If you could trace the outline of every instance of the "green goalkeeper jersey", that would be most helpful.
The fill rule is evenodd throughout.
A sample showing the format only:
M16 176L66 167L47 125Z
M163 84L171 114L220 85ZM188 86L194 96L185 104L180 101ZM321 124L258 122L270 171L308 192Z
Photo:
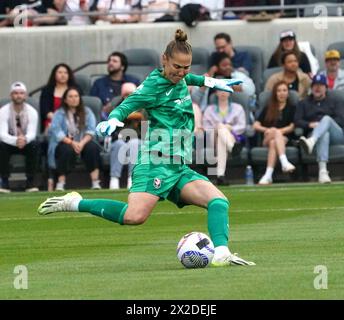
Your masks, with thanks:
M178 156L189 159L192 149L192 139L194 127L194 116L191 97L188 89L188 85L195 86L204 86L204 76L199 76L192 74L187 74L184 79L175 84L162 75L162 70L155 69L136 90L117 107L109 114L109 119L115 118L121 121L125 120L132 112L142 109L146 110L149 124L143 145L141 151L145 150L151 153L153 151L158 152L167 157Z

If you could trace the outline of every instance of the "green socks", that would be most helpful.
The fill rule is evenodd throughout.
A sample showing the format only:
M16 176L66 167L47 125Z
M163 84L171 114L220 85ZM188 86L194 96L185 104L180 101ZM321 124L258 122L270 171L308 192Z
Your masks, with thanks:
M229 203L226 199L220 198L214 198L208 204L208 230L215 247L228 245L229 233L229 217L228 215ZM124 215L128 206L127 203L115 200L101 199L99 200L81 200L78 207L79 212L87 212L113 222L116 222L123 225Z
M229 208L229 204L228 200L221 198L216 198L211 200L208 204L208 228L210 236L213 242L215 247L222 246L228 246L229 232L229 217L228 212Z
M103 199L97 200L81 200L78 207L79 212L87 212L113 222L116 222L122 225L123 224L124 216L126 210L128 206L127 203L119 201L113 200Z

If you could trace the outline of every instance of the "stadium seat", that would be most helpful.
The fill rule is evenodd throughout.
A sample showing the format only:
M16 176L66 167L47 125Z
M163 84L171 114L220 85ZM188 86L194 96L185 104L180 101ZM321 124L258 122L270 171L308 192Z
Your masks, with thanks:
M209 57L209 51L205 48L197 47L193 47L192 50L192 62L191 71L192 73L200 75L205 73L208 71Z
M252 70L250 76L254 82L256 87L256 93L259 94L263 88L262 89L261 83L262 75L264 68L264 63L263 52L261 48L257 46L237 46L235 47L237 51L244 51L248 52L251 57L252 63Z
M91 81L90 77L84 74L76 74L74 75L76 83L82 91L82 94L86 96L89 95L91 87Z
M332 43L328 46L327 50L338 50L340 53L341 59L343 62L344 58L344 41L342 42L338 42Z
M283 68L281 67L274 67L272 68L268 68L263 71L263 75L262 77L263 81L262 86L262 91L263 89L264 91L265 85L267 81L270 77L272 75L283 70Z
M132 49L123 50L123 54L125 54L128 60L128 66L127 73L132 75L138 78L142 81L148 74L160 65L160 59L158 54L155 50L151 49L141 48L136 48Z
M103 107L102 102L98 97L90 96L82 96L83 101L85 106L89 107L93 112L96 118L97 123L100 122L100 118L102 107Z

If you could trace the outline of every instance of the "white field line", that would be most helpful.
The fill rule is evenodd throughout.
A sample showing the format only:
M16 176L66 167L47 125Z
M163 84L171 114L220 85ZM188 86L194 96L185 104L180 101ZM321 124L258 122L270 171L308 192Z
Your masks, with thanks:
M327 186L316 184L307 185L301 184L297 184L285 185L281 184L280 186L276 185L270 186L257 186L259 185L252 186L238 185L225 188L229 193L242 192L267 192L290 191L301 191L324 190L331 190L335 189L344 191L344 185L341 181L340 183L333 183L330 185L325 185ZM50 197L57 196L61 196L64 194L56 194L54 195L50 194L45 196L43 192L42 193L38 193L29 196L24 192L22 196L20 193L10 194L4 195L0 194L0 201L9 200L13 201L22 200L26 200L36 198L42 200ZM129 193L126 191L120 191L112 194L112 198L116 200L116 195L117 196ZM86 191L86 198L91 194ZM109 193L105 191L104 195L108 195ZM93 194L96 195L97 191ZM93 199L93 197L88 199ZM79 192L82 194L82 191Z
M344 210L344 207L340 206L339 207L303 208L280 208L258 209L245 209L241 210L239 209L234 211L233 214L239 213L243 213L266 212L287 212L310 211L321 211L340 210ZM3 221L24 221L39 220L43 221L45 219L53 220L58 219L70 219L91 218L95 218L96 216L75 213L71 213L70 215L65 215L61 216L57 215L40 216L20 218L19 217L15 218L0 218L0 222ZM184 211L176 211L162 212L152 213L152 215L177 215L194 214L198 214L193 211L182 210Z

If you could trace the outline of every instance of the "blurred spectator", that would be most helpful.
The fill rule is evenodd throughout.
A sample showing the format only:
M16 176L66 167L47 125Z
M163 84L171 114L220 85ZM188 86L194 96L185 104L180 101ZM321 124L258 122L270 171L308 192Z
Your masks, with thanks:
M339 51L335 50L330 50L325 53L325 70L320 73L324 74L326 76L327 80L328 89L331 90L344 90L344 69L340 69L340 59L341 57Z
M6 1L0 1L0 15L5 15L7 14L6 5ZM0 18L0 27L4 27L8 25L9 23L8 19L4 18Z
M280 0L254 0L256 1L250 0L225 0L224 3L225 3L225 7L238 7L261 6L265 6L280 5ZM267 10L262 11L256 10L252 10L254 11L249 10L251 11L226 11L224 14L224 19L235 19L233 18L242 19L248 19L255 15L265 13L272 13L275 15L272 17L276 18L280 17L282 13L279 11L273 10L275 11Z
M126 72L128 66L128 62L126 57L123 53L119 52L114 52L109 55L107 67L108 75L96 80L93 85L90 92L90 96L95 96L100 98L103 104L103 107L101 115L101 119L106 120L108 116L112 109L111 104L112 99L117 96L120 96L121 92L121 88L124 83L129 82L134 83L137 87L141 82L136 78L130 75L127 75Z
M100 189L99 173L100 163L100 151L99 146L92 140L95 134L96 120L94 114L88 107L84 106L79 90L72 87L66 90L62 98L62 106L54 114L49 132L48 163L50 169L55 169L58 179L56 186L56 190L63 190L66 182L66 176L72 169L78 155L85 162L87 171L89 172L92 182L92 189Z
M13 25L15 17L18 16L26 7L26 12L28 16L32 16L26 21L26 26L51 25L57 24L59 17L48 16L46 17L37 17L38 14L56 14L57 10L54 4L54 0L40 0L42 1L34 0L4 0L4 5L6 9L6 13L13 17L8 19L8 24ZM19 23L25 23L22 19Z
M327 164L329 156L329 145L344 144L344 109L340 101L333 96L327 93L327 84L325 75L319 74L313 77L311 89L312 93L299 103L296 109L295 120L295 126L300 127L304 129L304 135L300 139L300 145L307 153L311 154L315 146L316 148L317 160L319 167L319 183L330 183L331 181L327 168Z
M210 62L210 66L213 68L216 63L216 59L217 54L223 52L227 54L230 58L232 62L234 68L239 71L244 72L248 75L252 72L252 61L250 55L246 52L239 52L234 48L233 43L229 34L225 33L219 33L214 37L214 41L216 52L211 53Z
M173 11L177 10L178 4L178 0L141 0L141 4L142 10L143 12L147 10L152 11L156 10L157 11ZM151 13L143 14L141 17L141 21L144 22L155 22L170 21L174 21L175 19L175 15L170 14L166 14L162 12L160 13Z
M273 183L272 177L278 156L281 163L283 173L284 172L290 172L295 170L295 166L289 162L286 156L285 147L293 136L294 124L293 122L295 113L296 106L291 104L288 98L288 84L284 81L278 81L273 87L270 100L265 108L263 109L258 118L254 123L253 126L256 131L264 135L262 145L268 148L268 152L267 167L265 173L258 183L264 185Z
M139 22L140 18L136 11L138 10L139 4L140 1L136 0L98 0L96 6L97 11L101 14L102 13L106 13L108 12L113 14L107 15L98 15L98 21L103 21L111 23L128 23ZM117 13L122 11L125 12L131 11L133 13Z
M120 185L119 181L122 174L124 164L128 164L128 175L127 188L129 189L132 184L131 174L136 161L141 141L141 121L144 120L144 113L139 111L129 115L125 122L124 128L120 128L113 134L110 155L110 184L109 188L113 190L118 189ZM113 103L117 100L115 108L128 96L136 90L136 85L132 83L125 83L122 87L121 96L114 100ZM121 133L123 129L129 129L133 130L132 132L126 131L129 135L123 138Z
M247 75L243 72L239 70L235 69L229 56L225 53L218 53L214 58L214 65L213 70L214 74L212 75L210 72L209 76L221 77L228 78L233 78L238 79L243 81L243 85L239 86L239 90L248 95L251 96L255 94L255 86L253 80Z
M27 95L26 85L21 82L16 82L12 84L10 91L11 102L0 108L0 170L2 181L0 192L10 192L9 184L10 168L10 158L12 154L21 154L25 156L26 170L26 192L32 192L39 190L34 184L34 178L37 168L39 153L39 146L36 140L38 124L38 113L33 107L25 102Z
M230 93L216 90L216 96L215 103L207 107L203 116L203 126L205 130L214 135L213 141L216 141L217 159L217 183L221 185L228 184L225 179L226 166L228 153L230 153L234 156L241 152L242 143L245 139L243 135L246 128L246 116L243 107L239 104L230 101Z
M95 1L98 1L96 0L54 0L55 7L56 7L59 12L64 13L85 13L90 12L93 7ZM93 20L88 16L86 15L75 15L73 16L66 16L67 24L70 25L87 25L91 24Z
M274 53L272 55L269 61L268 68L276 67L283 64L282 57L285 52L293 51L295 54L299 63L299 66L303 72L310 75L312 71L311 66L309 60L307 56L304 52L300 51L298 44L296 40L296 34L292 30L288 30L280 33L280 42Z
M207 75L211 77L224 78L233 78L238 79L243 81L242 85L238 86L234 86L235 91L241 91L247 95L253 97L255 93L255 86L253 80L244 73L237 70L234 70L231 61L229 57L225 52L220 52L222 53L217 53L214 57L214 67L210 68L209 72ZM192 97L193 101L199 105L202 111L204 111L208 104L209 96L214 92L208 88L204 87L194 87L192 91Z
M46 133L51 124L51 120L55 111L61 106L62 101L62 97L68 87L77 87L74 77L73 73L71 69L68 65L64 63L60 63L53 68L51 73L47 84L42 90L40 98L41 131Z
M271 75L267 81L265 86L265 90L272 90L274 85L278 82L284 80L288 85L289 90L293 90L297 91L300 98L301 99L307 96L310 86L311 81L307 74L303 73L299 68L298 60L296 54L292 51L288 51L290 52L285 52L282 56L282 62L283 70Z
M221 20L223 15L222 11L213 11L216 10L220 10L224 8L224 1L222 0L175 0L178 4L180 9L184 7L185 5L194 4L198 4L206 8L210 13L210 18L213 20Z

